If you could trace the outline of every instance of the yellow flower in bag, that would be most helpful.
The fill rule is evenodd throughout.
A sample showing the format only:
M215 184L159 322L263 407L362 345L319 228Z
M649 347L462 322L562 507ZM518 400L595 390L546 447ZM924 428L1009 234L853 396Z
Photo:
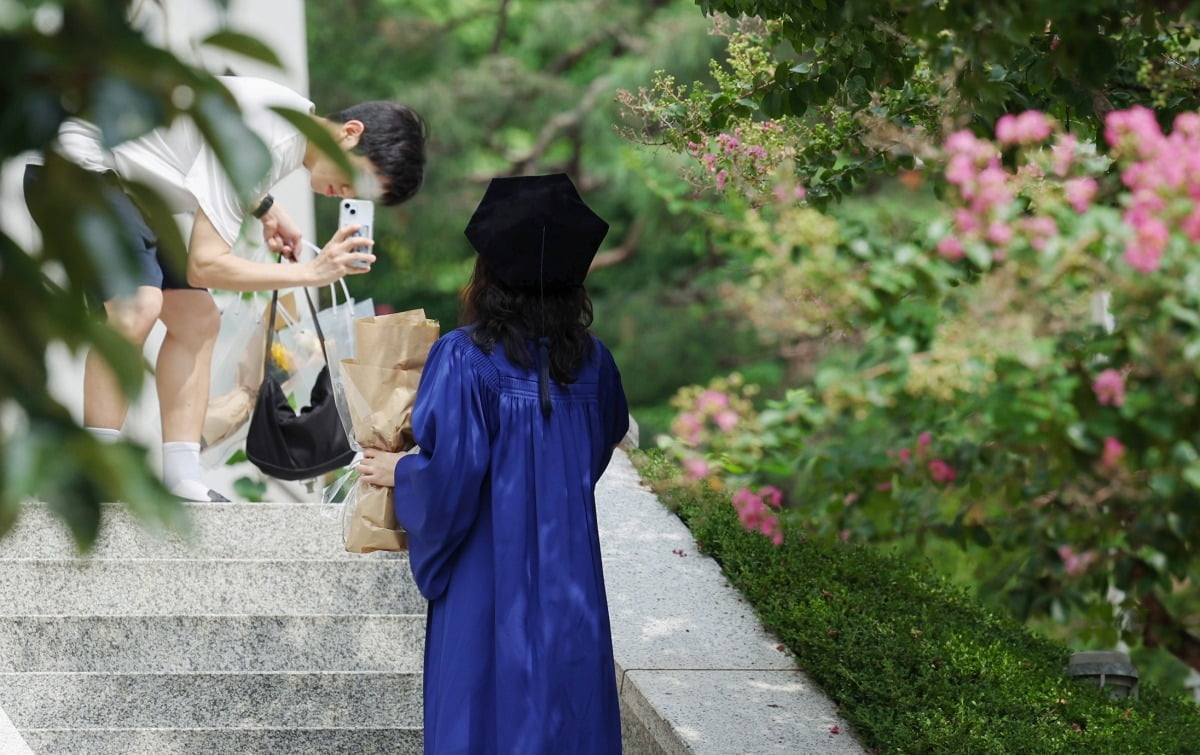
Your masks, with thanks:
M283 345L276 341L271 346L271 359L273 366L286 373L290 373L294 369L293 361L289 352Z

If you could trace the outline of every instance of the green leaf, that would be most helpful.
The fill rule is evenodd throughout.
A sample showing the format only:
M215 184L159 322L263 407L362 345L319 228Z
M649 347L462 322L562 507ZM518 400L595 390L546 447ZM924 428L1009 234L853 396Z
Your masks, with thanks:
M272 110L284 118L295 127L315 146L328 156L349 176L353 176L355 171L348 158L345 151L340 147L329 132L312 118L309 114L291 109L273 106Z
M267 64L282 69L283 65L275 52L258 38L245 34L229 30L222 30L202 40L201 44L224 49Z
M236 104L222 87L216 86L199 91L192 111L195 122L216 156L243 204L249 205L261 190L260 183L270 169L272 162L270 153L256 134L247 127Z
M1077 422L1069 425L1066 430L1067 436L1072 446L1082 451L1089 453L1094 453L1097 449L1096 443L1089 435L1087 425L1081 422Z
M186 280L187 260L187 247L180 230L180 226L173 216L173 211L160 194L147 185L134 181L125 181L123 187L134 199L138 207L142 209L144 218L156 237L161 259L168 265L172 267L179 280Z
M1184 468L1182 475L1183 479L1195 489L1200 489L1200 461L1195 461Z
M109 148L147 133L164 122L165 112L162 102L155 93L146 90L121 77L106 75L100 77L94 85L89 98L92 104L89 118L101 131L103 143Z
M798 87L787 90L784 97L785 107L785 113L799 117L803 115L808 107L808 103L805 91Z
M266 492L266 484L261 481L257 481L253 480L248 477L240 477L234 483L234 490L237 495L249 501L257 502L262 500Z
M974 264L981 269L986 270L990 268L992 261L992 253L990 247L982 243L972 241L964 244L964 252L966 257Z

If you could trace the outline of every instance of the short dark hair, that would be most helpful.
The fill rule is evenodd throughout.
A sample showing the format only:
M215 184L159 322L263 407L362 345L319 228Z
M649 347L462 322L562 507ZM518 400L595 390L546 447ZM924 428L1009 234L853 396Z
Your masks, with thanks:
M367 157L379 171L386 186L381 202L386 205L396 205L408 200L416 194L422 184L425 164L425 143L428 136L427 125L420 115L410 107L393 101L368 101L328 114L327 119L340 123L355 120L363 122L364 130L353 152Z
M573 383L580 368L592 355L593 343L589 328L593 321L593 305L584 286L558 287L540 292L510 287L497 278L481 256L477 256L472 278L461 292L462 308L461 323L475 326L471 332L473 342L483 350L490 353L498 341L503 345L505 355L516 365L528 369L535 365L527 343L544 335L550 339L550 377L561 385Z

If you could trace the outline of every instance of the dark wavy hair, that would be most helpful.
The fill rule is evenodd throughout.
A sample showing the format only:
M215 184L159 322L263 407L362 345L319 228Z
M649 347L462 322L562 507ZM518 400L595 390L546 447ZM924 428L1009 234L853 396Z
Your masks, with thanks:
M502 344L505 353L514 364L527 369L534 368L534 358L528 345L543 335L543 311L544 315L544 333L549 339L549 375L555 381L563 386L574 382L579 369L592 354L593 344L589 329L593 321L592 302L583 285L562 289L549 289L544 292L544 304L537 291L510 287L491 274L483 258L477 256L472 278L462 291L462 325L475 325L471 339L489 354L497 343Z
M384 178L385 191L380 201L386 205L396 205L408 200L416 194L422 184L426 160L425 145L428 135L427 124L417 112L408 106L390 101L368 101L329 114L326 119L339 123L356 119L364 124L363 132L353 152L368 157Z

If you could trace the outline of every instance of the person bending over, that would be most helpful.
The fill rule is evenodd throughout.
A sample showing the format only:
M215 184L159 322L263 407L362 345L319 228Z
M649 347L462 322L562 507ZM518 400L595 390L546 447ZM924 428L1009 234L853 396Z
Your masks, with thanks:
M244 205L193 121L186 117L106 151L95 126L73 118L62 125L54 149L83 168L105 174L111 185L106 195L132 238L138 239L139 275L135 291L118 290L114 280L103 281L91 300L102 307L110 325L140 349L158 319L167 328L155 369L163 443L163 480L170 491L185 501L227 501L201 480L200 442L209 395L211 361L221 319L210 289L248 291L323 285L369 270L352 263L374 262L374 254L354 249L371 243L351 236L354 226L340 228L314 259L293 265L253 262L230 253L247 215L261 219L267 248L296 261L301 235L297 225L268 192L277 182L297 169L307 170L312 191L325 196L373 198L394 206L413 197L423 181L427 127L418 113L403 104L385 101L365 102L322 117L313 116L345 151L356 173L349 176L293 126L269 108L279 106L313 114L313 103L282 85L258 77L217 77L237 101L247 125L269 149L272 165L253 204ZM120 186L130 180L154 187L173 212L193 215L185 270L175 270L161 254L157 241L138 208ZM105 361L90 352L84 366L84 425L101 440L118 440L129 406ZM29 164L25 175L26 198L39 178L40 165Z

